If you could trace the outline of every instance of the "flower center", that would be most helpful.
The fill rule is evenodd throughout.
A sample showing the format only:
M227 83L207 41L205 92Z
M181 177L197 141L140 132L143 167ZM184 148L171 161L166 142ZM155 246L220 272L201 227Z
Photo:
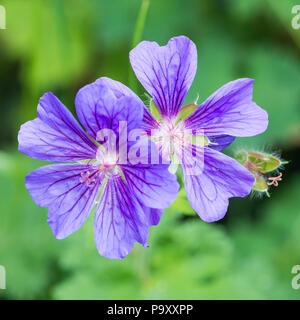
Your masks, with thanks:
M160 122L160 126L158 130L155 130L152 136L153 139L162 149L165 157L172 158L172 155L177 152L181 154L184 145L188 146L195 145L200 147L204 147L211 143L205 135L200 132L194 134L191 129L186 129L184 125L184 121L179 121L175 118L171 119L164 119Z
M155 130L153 137L155 141L160 143L165 146L172 144L173 146L177 145L181 144L180 145L184 143L185 135L183 124L183 122L180 122L176 124L176 119L164 119L160 124L159 130Z
M96 158L93 163L89 164L90 168L89 170L81 172L81 177L80 182L85 183L89 188L95 184L97 178L104 176L107 179L114 179L122 177L122 171L117 162L117 157L115 154L106 152L100 147L97 152Z

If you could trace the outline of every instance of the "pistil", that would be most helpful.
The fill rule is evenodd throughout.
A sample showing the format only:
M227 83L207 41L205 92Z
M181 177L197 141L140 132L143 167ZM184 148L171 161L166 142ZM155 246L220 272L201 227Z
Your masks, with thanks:
M81 172L80 176L81 174L82 179L80 179L81 184L82 183L86 183L87 187L90 187L95 183L96 179L91 177L95 176L98 172L99 172L105 169L107 167L104 165L100 165L102 166L91 174L90 175L90 171L82 172Z

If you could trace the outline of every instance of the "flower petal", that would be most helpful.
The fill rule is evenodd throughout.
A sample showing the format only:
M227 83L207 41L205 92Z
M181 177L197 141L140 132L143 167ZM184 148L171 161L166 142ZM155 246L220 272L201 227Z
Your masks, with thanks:
M118 100L120 98L123 96L130 96L140 101L140 104L143 105L143 103L141 99L128 87L122 83L120 82L107 77L101 77L95 81L96 84L100 86L105 86L114 92L114 94Z
M156 225L158 224L161 218L163 211L164 210L158 209L157 209L145 207L145 209L144 209L148 220L148 224L149 226Z
M148 246L147 242L148 230L149 226L158 224L163 210L169 206L176 198L179 186L174 175L168 172L168 165L142 165L144 164L132 165L120 165L126 182L121 178L109 179L101 197L99 204L96 210L94 226L95 240L99 253L111 259L125 257L132 250L134 242L139 242L145 246Z
M252 101L253 83L254 79L244 79L239 79L228 83L222 87L213 94L204 102L200 105L196 111L185 120L185 125L187 129L202 129L207 136L214 135L222 135L222 134L241 137L252 136L263 132L266 130L268 123L268 113L258 106Z
M227 147L235 140L235 137L227 135L220 135L216 136L208 136L208 138L212 143L209 147L215 150L220 151L224 150Z
M208 148L204 148L204 166L202 174L196 175L191 175L187 174L185 163L183 163L184 175L184 180L187 196L193 208L204 221L209 222L216 221L224 217L226 213L230 197L243 197L249 194L254 182L254 178L251 173L236 161L233 159L221 153Z
M144 87L153 97L158 108L162 114L171 117L177 114L191 85L195 75L197 67L197 52L195 44L191 40L184 36L180 36L171 39L166 46L161 47L155 42L144 41L137 45L130 53L130 61L133 69L137 77Z
M118 82L107 78L101 78L91 84L87 85L80 90L76 96L75 103L76 109L79 119L91 136L96 139L98 131L102 129L112 129L116 132L118 131L119 121L127 121L127 127L129 131L140 126L142 120L144 105L142 102L130 89Z
M138 242L147 247L148 228L149 230L148 218L143 207L133 193L129 185L120 178L118 179L110 179L107 183L95 212L94 223L94 236L97 249L101 255L111 259L117 259L124 258L133 248L134 243Z
M97 84L105 86L113 91L115 95L118 99L122 97L123 96L128 96L134 98L142 107L144 111L143 120L143 124L142 128L148 132L150 133L150 130L157 127L158 125L157 121L154 118L140 98L129 88L120 82L106 77L100 77L96 82Z
M150 137L151 133L151 130L154 130L159 128L159 124L157 121L146 107L144 109L143 121L142 128Z
M19 147L19 151L33 158L47 161L58 162L63 162L76 161L94 158L96 153L97 148L81 127L69 110L51 93L45 93L39 102L38 111L38 118L37 118L22 125L18 135Z
M66 237L81 227L87 218L94 205L97 195L99 191L100 179L96 179L95 184L89 187L85 183L81 183L81 173L91 169L85 164L56 164L42 167L34 171L27 175L25 181L26 187L34 201L40 206L49 208L48 215L48 222L56 238L61 239Z
M144 206L159 209L164 209L170 206L176 198L179 190L179 186L176 175L170 173L168 169L169 165L159 164L152 165L137 165L136 166L124 165L122 167L127 183L131 185L136 196Z

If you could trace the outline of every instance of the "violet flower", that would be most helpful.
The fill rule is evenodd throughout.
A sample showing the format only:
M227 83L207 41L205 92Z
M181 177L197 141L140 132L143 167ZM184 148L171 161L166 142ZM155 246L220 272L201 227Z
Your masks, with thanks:
M37 110L38 114L37 118L22 125L19 134L19 151L33 158L55 162L65 162L61 164L53 164L42 167L27 175L25 180L27 188L37 205L49 208L48 215L48 222L56 238L63 239L81 227L96 204L94 220L94 237L99 253L108 258L123 258L131 251L135 241L147 247L147 241L149 226L155 225L159 222L162 212L166 208L175 200L179 187L175 176L168 171L168 165L161 165L120 163L120 153L112 155L97 142L97 133L103 129L112 129L119 141L119 135L118 126L120 121L126 121L128 131L139 128L142 123L144 105L140 99L130 90L121 84L106 78L100 78L95 82L82 88L77 94L75 104L78 117L88 132L86 133L67 108L51 93L46 93L40 100Z
M263 132L267 128L268 122L267 113L252 101L253 79L239 79L228 83L215 92L204 102L199 105L195 103L182 107L186 95L193 81L197 67L197 53L195 44L185 36L179 36L171 39L166 46L161 47L155 42L144 41L139 44L130 53L130 61L137 78L152 97L151 106L152 114L145 108L144 121L144 128L149 136L154 129L156 133L155 140L161 151L168 151L169 158L179 159L182 165L184 174L184 180L187 196L193 208L204 221L211 222L221 219L226 213L228 205L228 197L243 197L250 193L254 178L241 164L229 157L219 152L231 143L236 136L243 137L252 136ZM192 175L188 170L191 160L186 154L192 155L196 153L198 157L198 163L202 172ZM198 145L193 142L199 131L203 142ZM189 143L183 137L186 130L191 132Z

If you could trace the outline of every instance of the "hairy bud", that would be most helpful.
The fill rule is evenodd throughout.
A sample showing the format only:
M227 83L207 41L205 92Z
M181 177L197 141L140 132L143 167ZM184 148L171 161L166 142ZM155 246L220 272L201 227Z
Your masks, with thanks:
M248 150L241 150L236 153L235 158L239 162L252 173L255 178L254 184L252 188L253 191L262 192L266 193L268 197L270 196L269 191L270 186L274 185L277 188L278 184L282 179L282 173L278 171L281 169L283 165L289 163L286 161L282 161L277 155L270 154L263 152L252 151Z

